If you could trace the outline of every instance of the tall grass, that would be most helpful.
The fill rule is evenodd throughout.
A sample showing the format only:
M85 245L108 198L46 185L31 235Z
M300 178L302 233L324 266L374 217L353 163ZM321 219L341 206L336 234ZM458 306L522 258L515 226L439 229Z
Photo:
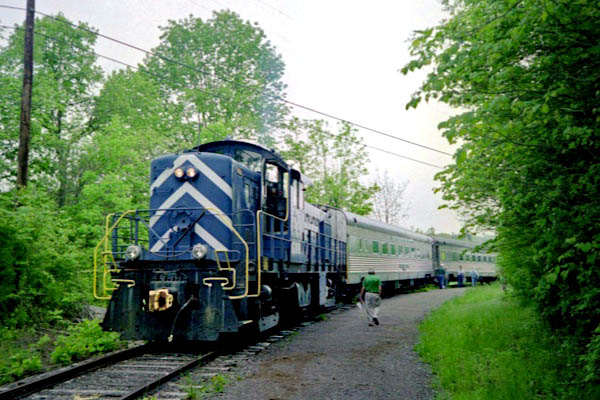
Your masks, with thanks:
M498 285L467 289L466 295L446 303L432 313L421 325L421 341L417 349L425 361L430 363L437 377L438 399L547 399L568 397L569 357L536 316L533 310L520 306L516 301L502 292Z

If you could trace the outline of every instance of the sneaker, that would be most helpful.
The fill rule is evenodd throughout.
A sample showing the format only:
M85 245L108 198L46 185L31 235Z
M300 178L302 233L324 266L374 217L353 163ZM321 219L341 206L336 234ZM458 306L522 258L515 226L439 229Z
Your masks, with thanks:
M373 323L374 321L375 325L379 325L379 322L377 318L373 318Z
M372 327L373 326L375 325L372 323L367 324Z

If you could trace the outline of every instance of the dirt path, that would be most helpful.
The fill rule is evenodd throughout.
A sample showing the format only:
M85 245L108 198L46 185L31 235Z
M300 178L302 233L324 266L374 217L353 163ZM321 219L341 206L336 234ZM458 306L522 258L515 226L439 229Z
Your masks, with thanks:
M450 289L403 295L384 300L380 313L380 326L369 327L364 312L357 308L335 315L330 315L328 320L303 328L300 334L277 343L251 360L249 365L242 367L241 380L227 384L223 393L214 398L233 399L280 400L303 399L317 400L328 399L360 400L367 399L432 399L434 393L430 386L431 373L428 365L421 363L418 356L413 349L418 340L418 324L428 312L450 298L463 294L465 289Z

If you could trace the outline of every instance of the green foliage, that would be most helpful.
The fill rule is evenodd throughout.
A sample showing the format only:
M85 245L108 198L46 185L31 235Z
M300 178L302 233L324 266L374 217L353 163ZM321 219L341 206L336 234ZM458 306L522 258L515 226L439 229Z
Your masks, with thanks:
M93 103L94 92L103 77L100 68L95 65L96 57L92 51L96 38L95 34L68 25L69 21L61 13L54 18L46 17L36 20L34 48L35 77L33 81L32 108L32 124L29 172L31 181L47 189L61 206L73 202L77 194L77 185L81 170L78 161L82 146L91 133L85 129ZM15 165L18 143L18 128L22 74L23 29L17 29L7 38L5 47L0 47L0 74L3 85L0 91L0 99L7 102L0 124L0 141L2 145L2 179L14 182L16 171ZM81 22L78 27L86 29L93 29Z
M139 71L126 70L113 73L104 81L92 50L97 38L92 27L81 22L75 27L62 15L37 19L34 55L35 71L33 99L29 192L0 194L0 321L10 326L24 326L43 321L56 324L75 316L91 292L91 252L103 234L103 216L111 212L148 207L148 173L150 160L164 153L182 150L203 141L217 140L229 135L240 137L267 137L268 130L277 124L287 110L278 98L282 93L283 63L259 26L242 21L234 12L222 11L205 21L191 17L165 26L161 43L156 50L157 56L148 57ZM0 180L4 191L15 182L22 75L23 29L17 25L14 30L0 30L0 108Z
M82 261L84 257L73 234L73 227L65 213L56 209L53 202L48 202L46 194L41 194L32 189L18 193L10 192L0 194L0 320L5 324L16 326L24 326L35 322L60 319L64 316L74 316L78 311L86 292L82 279L83 274Z
M142 71L133 71L128 69L114 72L108 76L99 95L96 99L91 124L94 130L100 130L111 122L114 118L118 118L125 128L138 132L150 131L155 135L166 137L175 136L175 131L182 128L173 117L179 113L179 106L163 101L160 88L152 76Z
M66 365L78 360L86 358L96 354L117 350L124 347L124 343L119 338L119 334L115 332L107 332L103 331L99 324L99 320L87 320L69 327L67 336L60 335L55 343L56 347L50 356L53 363Z
M370 213L372 209L371 198L378 189L377 185L363 185L359 180L367 175L368 156L365 147L356 135L356 130L346 123L340 125L337 133L331 133L328 129L327 124L321 120L301 120L294 118L286 126L286 132L283 136L281 153L283 158L293 163L305 174L313 180L313 185L308 187L306 191L306 201L316 204L325 204L363 215Z
M549 324L581 353L586 379L600 383L600 369L596 368L600 314L600 269L596 268L600 246L600 163L600 43L600 2L586 0L451 0L444 2L452 15L442 25L415 33L411 50L414 59L403 68L404 73L430 65L432 69L420 90L416 92L407 107L415 107L423 100L435 99L466 110L439 125L449 142L460 144L455 163L437 176L445 200L454 208L464 211L468 218L467 228L476 227L496 230L495 248L502 254L500 265L510 284L523 299L529 299Z
M186 400L194 400L206 397L218 393L222 393L225 387L229 382L229 378L224 375L217 374L201 385L195 385L190 377L186 377L185 382L184 390L186 394Z
M162 98L178 105L178 119L185 122L185 128L181 130L179 137L187 146L197 145L199 136L204 141L214 140L214 124L226 135L238 138L253 138L269 145L271 141L268 131L276 126L287 111L281 98L284 85L281 81L284 69L283 62L261 29L257 25L242 20L236 13L229 11L214 12L212 18L205 21L199 18L190 17L179 21L171 21L162 30L161 43L145 61L144 70L148 72L161 90Z
M29 337L33 334L26 330L14 330L3 328L0 331L0 353L4 355L0 360L0 385L5 384L24 377L31 374L40 372L43 367L43 356L52 340L46 335L43 336L36 342L21 346L18 342Z
M421 355L432 367L442 391L441 398L464 399L522 399L545 398L597 398L598 390L594 385L577 384L574 380L573 359L569 348L562 347L544 323L540 321L538 314L529 307L523 307L513 298L506 297L497 285L481 287L476 290L468 289L465 295L446 303L432 313L420 326L421 341L417 348Z

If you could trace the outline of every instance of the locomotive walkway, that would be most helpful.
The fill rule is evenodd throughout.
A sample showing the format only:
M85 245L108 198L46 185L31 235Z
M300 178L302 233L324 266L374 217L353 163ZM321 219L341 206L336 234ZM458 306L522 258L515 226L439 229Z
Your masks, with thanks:
M248 364L239 372L241 379L227 384L223 393L212 397L219 399L254 399L258 400L327 399L361 400L366 399L431 399L435 396L431 384L432 376L429 366L420 362L418 354L413 350L418 340L418 325L428 312L452 297L462 295L465 289L456 288L395 296L384 300L380 313L380 326L369 327L363 311L356 307L338 314L328 314L328 320L305 327L300 334L273 344L268 350L249 360Z

